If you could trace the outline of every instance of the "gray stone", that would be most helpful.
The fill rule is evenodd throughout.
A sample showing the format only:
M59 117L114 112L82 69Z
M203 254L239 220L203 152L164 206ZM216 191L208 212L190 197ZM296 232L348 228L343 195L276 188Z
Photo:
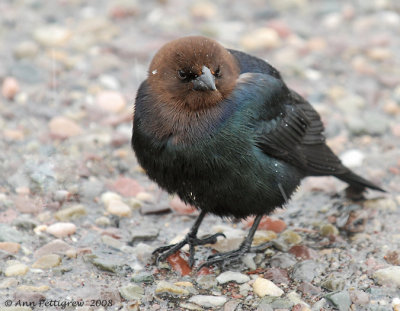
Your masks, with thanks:
M208 274L210 275L203 275L199 276L196 280L197 285L203 289L210 289L216 286L217 286L217 281L214 275Z
M250 277L244 274L237 272L229 271L227 271L222 273L215 279L219 282L217 283L224 284L230 282L235 282L239 284L241 284L250 281Z
M350 307L351 303L351 301L349 293L346 291L339 291L341 292L336 292L325 296L335 307L339 309L339 311L348 311Z
M292 301L286 298L274 297L269 296L265 296L262 300L263 301L274 309L290 309L294 304Z
M131 235L131 242L133 243L139 241L147 241L156 239L159 233L159 230L155 228L145 228L147 229L137 230L132 232Z
M30 63L25 61L21 61L13 66L11 69L11 75L15 77L17 80L22 81L28 83L39 83L43 81L44 80L44 76L42 71L40 71L37 67Z
M321 287L322 287L330 291L339 291L343 290L345 285L345 281L344 279L336 278L332 276L331 275L328 279L321 283Z
M101 239L102 239L102 242L108 246L118 250L122 249L122 247L126 244L119 240L107 235L103 235Z
M119 291L122 297L127 300L134 300L141 299L144 295L144 289L140 286L135 284L131 284L120 288Z
M314 261L310 260L306 260L296 264L293 269L291 276L294 280L299 281L304 281L311 282L314 278L316 274L317 265Z
M22 232L17 230L10 226L9 225L0 223L0 242L10 242L21 243L25 242L29 239L28 238L25 233Z
M137 283L145 283L150 284L154 282L154 278L153 274L145 272L141 272L143 273L139 273L132 276L131 281Z
M296 264L297 261L295 259L293 255L286 253L281 253L273 256L269 261L272 267L276 267L284 269L289 268Z
M226 303L227 299L226 297L222 296L201 295L200 295L198 295L191 297L188 302L191 302L206 308L215 308L223 306Z

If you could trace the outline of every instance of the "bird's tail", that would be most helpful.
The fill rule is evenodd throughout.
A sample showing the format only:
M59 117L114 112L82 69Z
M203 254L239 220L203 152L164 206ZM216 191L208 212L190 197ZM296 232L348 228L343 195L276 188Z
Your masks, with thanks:
M375 190L377 190L383 192L387 192L381 188L373 183L354 173L350 171L348 172L340 175L336 175L336 177L347 183L356 189L362 190L365 188L369 188Z

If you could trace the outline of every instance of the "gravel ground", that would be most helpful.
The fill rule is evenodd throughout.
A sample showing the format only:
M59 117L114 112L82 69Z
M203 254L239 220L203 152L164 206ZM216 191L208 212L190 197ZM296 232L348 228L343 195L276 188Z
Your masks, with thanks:
M344 1L280 0L222 1L218 2L173 0L146 1L20 0L1 0L0 5L0 149L0 279L0 310L292 310L400 310L400 6L397 0ZM130 148L132 109L137 88L146 75L147 66L156 50L167 41L187 34L203 34L214 38L229 47L239 49L266 59L279 69L289 85L308 99L322 115L329 144L354 171L385 187L388 193L368 192L365 200L353 202L344 197L344 184L332 178L307 178L288 205L264 221L255 239L256 244L270 240L273 246L248 255L240 262L197 272L187 267L185 251L156 266L151 259L152 249L183 236L193 222L196 212L160 190L146 178ZM234 248L246 232L250 223L208 216L201 228L201 235L221 231L228 236L213 246L199 247L197 255L197 264L213 252Z

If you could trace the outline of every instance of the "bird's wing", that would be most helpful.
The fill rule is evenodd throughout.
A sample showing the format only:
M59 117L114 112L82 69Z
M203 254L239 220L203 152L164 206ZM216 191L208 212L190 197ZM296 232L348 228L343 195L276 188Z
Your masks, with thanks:
M287 162L300 169L308 175L339 175L348 172L348 169L343 166L338 158L325 143L325 138L322 133L324 128L319 115L310 104L295 92L288 90L286 98L281 104L282 109L280 113L273 119L261 121L257 130L257 145L264 153Z

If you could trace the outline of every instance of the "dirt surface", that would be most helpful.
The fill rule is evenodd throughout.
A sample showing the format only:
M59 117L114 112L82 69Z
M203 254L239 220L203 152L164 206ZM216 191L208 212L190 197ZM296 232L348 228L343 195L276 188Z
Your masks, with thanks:
M156 1L2 0L0 4L0 173L0 310L337 310L400 310L400 4L393 0L347 1L278 0L222 1L162 0ZM345 184L328 177L306 179L288 204L265 220L256 236L256 243L271 241L272 246L250 254L241 261L213 269L191 270L185 262L187 254L183 252L156 266L150 254L157 247L182 238L193 223L196 213L175 198L169 196L148 180L130 148L131 122L135 95L140 82L146 77L148 64L159 47L169 40L190 34L211 36L225 45L266 59L280 71L288 85L309 100L320 113L325 124L328 143L354 171L387 189L387 194L370 191L362 201L349 201L344 194ZM196 267L211 253L235 248L248 230L248 222L217 218L209 215L201 226L200 235L223 232L228 236L215 245L199 247L196 254Z

